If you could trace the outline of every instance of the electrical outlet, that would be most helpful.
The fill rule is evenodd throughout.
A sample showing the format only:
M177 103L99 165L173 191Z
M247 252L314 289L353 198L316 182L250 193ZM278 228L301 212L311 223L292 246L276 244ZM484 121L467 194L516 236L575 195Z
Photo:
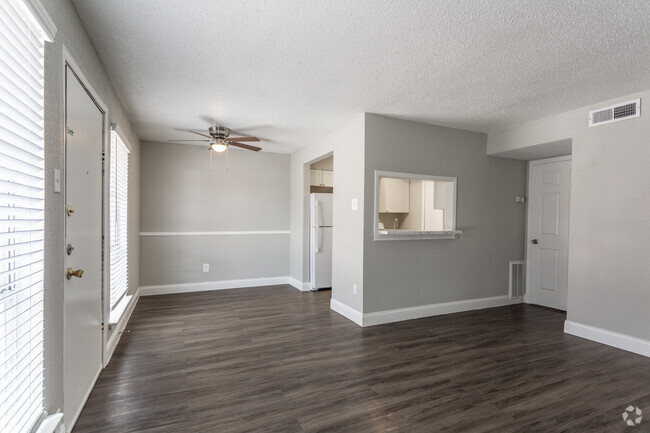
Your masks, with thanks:
M203 272L205 273L209 272L209 264L203 264Z
M357 284L353 284L352 286L352 290L354 295L357 295Z

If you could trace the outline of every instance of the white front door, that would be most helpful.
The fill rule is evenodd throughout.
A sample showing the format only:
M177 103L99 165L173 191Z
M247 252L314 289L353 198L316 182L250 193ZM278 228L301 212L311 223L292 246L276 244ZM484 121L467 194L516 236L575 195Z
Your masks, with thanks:
M77 418L102 366L102 162L104 123L104 115L70 68L66 66L66 89L65 194L66 202L65 231L66 245L65 260L64 309L64 406L65 426L70 429ZM68 278L68 268L73 271L82 270L84 274Z
M529 189L527 263L527 272L528 302L566 311L567 303L570 192L571 160L569 156L529 162Z

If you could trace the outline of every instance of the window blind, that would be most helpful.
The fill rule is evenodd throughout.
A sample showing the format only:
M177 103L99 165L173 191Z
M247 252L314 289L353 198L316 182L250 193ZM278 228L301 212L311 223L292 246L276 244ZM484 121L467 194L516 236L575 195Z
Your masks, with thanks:
M128 286L128 232L127 228L128 220L128 158L130 150L120 136L114 127L111 133L110 178L110 293L111 311L115 308L126 293Z
M0 1L0 431L21 433L30 431L43 412L43 287L44 253L44 73L44 43L43 30L21 0Z

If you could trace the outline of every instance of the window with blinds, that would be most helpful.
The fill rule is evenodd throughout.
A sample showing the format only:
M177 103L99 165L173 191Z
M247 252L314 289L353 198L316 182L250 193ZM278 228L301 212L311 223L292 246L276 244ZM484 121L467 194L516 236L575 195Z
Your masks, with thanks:
M43 30L22 0L0 1L0 432L28 433L43 413L43 294L44 254L44 38Z
M128 158L130 151L130 146L122 138L118 132L118 128L114 126L111 132L110 175L110 295L111 311L116 307L125 295L128 288L128 238L127 234L128 214Z

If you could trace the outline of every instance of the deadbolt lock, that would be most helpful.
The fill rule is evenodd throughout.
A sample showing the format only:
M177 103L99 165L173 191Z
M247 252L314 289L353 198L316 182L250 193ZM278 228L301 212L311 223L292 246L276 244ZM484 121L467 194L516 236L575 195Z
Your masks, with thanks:
M75 270L74 272L72 268L69 267L67 268L66 277L69 281L73 276L78 278L82 278L83 274L83 270L81 269Z
M537 245L539 243L538 239L534 239L530 241L532 242L530 243Z
M71 205L67 205L66 210L67 215L70 216L71 216L71 214L75 212L71 207Z
M71 255L73 250L74 250L74 247L69 243L68 242L66 249L67 255L69 256Z

